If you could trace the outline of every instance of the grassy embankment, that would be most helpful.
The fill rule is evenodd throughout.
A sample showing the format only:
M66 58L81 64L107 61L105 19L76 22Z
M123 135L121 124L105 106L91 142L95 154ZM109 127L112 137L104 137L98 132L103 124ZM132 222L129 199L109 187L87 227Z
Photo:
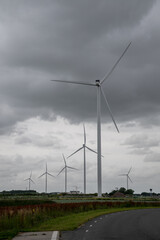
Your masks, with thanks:
M55 230L72 230L76 228L80 225L92 218L104 214L127 210L143 208L152 207L160 207L160 202L139 202L129 201L101 202L71 203L47 203L42 201L37 204L31 205L32 201L28 202L21 202L16 202L17 205L7 202L7 206L0 202L3 206L0 207L0 239L9 238L13 237L20 231L32 231Z

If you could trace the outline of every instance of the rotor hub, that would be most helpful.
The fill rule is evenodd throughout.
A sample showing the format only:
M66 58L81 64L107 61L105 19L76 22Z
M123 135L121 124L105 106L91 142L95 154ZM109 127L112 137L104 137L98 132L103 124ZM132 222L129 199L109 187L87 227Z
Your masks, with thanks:
M96 84L96 86L100 86L100 80L95 80Z

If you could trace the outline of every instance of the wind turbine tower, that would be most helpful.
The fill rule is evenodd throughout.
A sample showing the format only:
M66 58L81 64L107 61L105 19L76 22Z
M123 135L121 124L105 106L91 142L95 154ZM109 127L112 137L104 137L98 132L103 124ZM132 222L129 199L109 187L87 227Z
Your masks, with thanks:
M62 155L64 162L65 166L61 169L57 176L61 174L61 171L62 173L64 169L65 171L65 193L67 193L67 168L77 170L76 168L71 167L67 165L66 160L64 156L64 154L62 154Z
M51 80L51 81L67 83L76 84L93 87L96 87L97 89L97 178L98 192L98 196L101 197L102 195L102 178L101 159L101 96L103 96L109 111L110 115L115 126L118 132L119 132L118 128L115 121L109 105L109 104L102 88L103 83L107 80L114 70L117 65L124 55L128 49L131 44L131 42L130 42L123 52L122 54L115 63L109 72L105 75L103 79L99 80L96 80L95 83L90 83L75 81L57 80Z
M43 174L38 177L39 178L40 178L45 175L45 193L47 193L47 175L52 176L50 177L55 177L47 171L47 162L46 164L46 170Z
M88 150L93 152L97 154L97 152L93 150L86 145L86 135L85 126L83 123L84 133L84 142L81 148L80 148L67 157L68 158L72 156L78 152L83 149L84 159L84 194L86 194L86 149L88 149Z
M127 189L128 191L128 186L129 186L128 182L130 182L127 180L131 180L129 181L132 182L131 177L130 179L129 174L131 171L132 167L131 167L128 172L129 173L124 174L120 174L120 176L126 176L127 182Z
M29 192L30 190L31 182L35 184L36 183L32 180L31 176L32 177L32 171L30 174L30 177L24 180L24 181L28 181L29 183Z

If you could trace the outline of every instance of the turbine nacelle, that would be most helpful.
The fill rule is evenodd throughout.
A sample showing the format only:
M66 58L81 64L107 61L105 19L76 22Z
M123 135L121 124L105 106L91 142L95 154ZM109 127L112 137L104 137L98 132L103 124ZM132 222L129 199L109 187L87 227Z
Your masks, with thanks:
M96 86L100 87L100 80L95 80Z

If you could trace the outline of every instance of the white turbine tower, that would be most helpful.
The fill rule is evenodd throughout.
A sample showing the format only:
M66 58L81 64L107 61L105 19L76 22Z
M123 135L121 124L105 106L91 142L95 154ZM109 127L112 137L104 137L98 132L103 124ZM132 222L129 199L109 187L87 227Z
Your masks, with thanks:
M123 52L119 59L117 60L109 72L105 75L103 79L99 80L96 80L95 83L78 82L74 81L58 80L51 80L51 81L67 83L78 84L95 87L97 88L97 153L97 175L98 195L99 197L102 196L102 176L101 171L102 173L101 164L101 94L104 98L106 103L110 114L113 122L118 132L119 132L118 128L115 121L109 105L106 97L102 88L102 85L108 78L114 70L117 65L121 59L124 55L131 44L131 42L130 42Z
M30 174L30 177L24 180L24 181L28 181L29 183L29 192L30 190L31 182L35 184L36 183L32 180L31 176L32 177L32 171Z
M55 177L47 171L47 162L46 164L46 170L43 174L38 177L39 178L40 178L45 175L45 193L47 193L47 175L52 176L50 177Z
M97 154L98 153L87 146L86 145L86 137L85 126L83 123L84 133L84 142L81 148L80 148L67 157L68 158L72 156L78 152L83 149L84 159L84 194L86 194L86 148L91 151Z
M61 169L57 176L60 175L61 171L62 173L64 169L65 171L65 193L67 193L67 168L77 170L76 168L71 167L67 165L66 160L64 156L64 154L62 154L65 166L63 166L65 167Z
M132 167L131 167L128 172L129 173L124 174L120 174L120 176L126 176L127 180L127 191L128 189L128 181L129 179L131 183L132 182L131 178L129 176L130 170L131 172Z

